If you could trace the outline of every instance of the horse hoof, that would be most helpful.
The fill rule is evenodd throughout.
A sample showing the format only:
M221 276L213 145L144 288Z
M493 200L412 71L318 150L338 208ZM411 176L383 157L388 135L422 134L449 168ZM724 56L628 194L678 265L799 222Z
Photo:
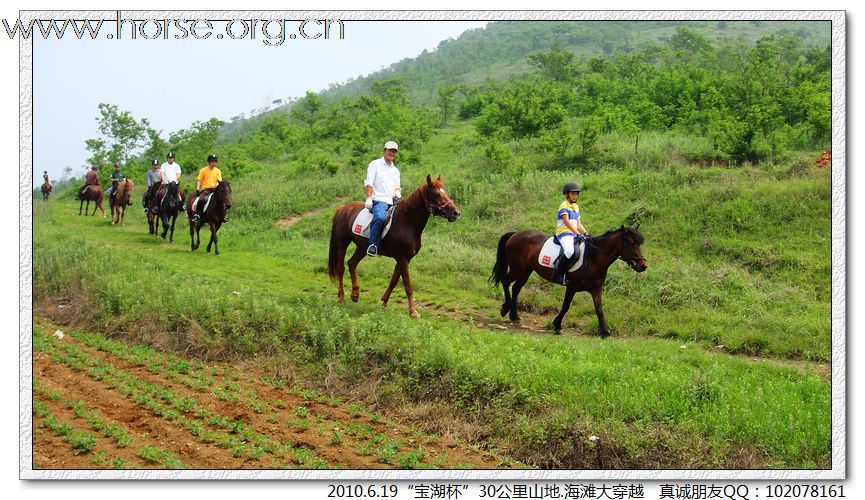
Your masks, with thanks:
M601 331L600 335L602 339L603 338L608 338L611 334L611 332L607 330L608 331Z
M420 318L420 314L415 310L411 310L409 314L411 318Z
M352 294L351 297L352 302L353 302L357 303L359 299L359 294Z
M501 308L500 313L503 318L510 310L510 306L508 305L502 305Z
M512 322L520 322L521 320L521 319L518 315L514 314L511 314L509 317Z

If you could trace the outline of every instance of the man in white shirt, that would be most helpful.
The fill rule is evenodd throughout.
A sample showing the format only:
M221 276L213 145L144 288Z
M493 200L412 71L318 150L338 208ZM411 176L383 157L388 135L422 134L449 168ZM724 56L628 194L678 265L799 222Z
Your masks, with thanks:
M370 226L370 237L367 255L372 256L377 256L381 241L381 236L388 208L398 199L401 198L400 173L394 162L398 149L397 142L389 141L384 144L383 157L370 162L364 183L366 196L365 207L373 213L373 219Z
M174 192L179 183L179 179L181 175L181 168L179 164L175 163L175 156L173 152L169 152L167 156L167 161L161 165L160 172L161 180L161 184L167 185L166 194L169 192ZM178 189L178 196L180 199L180 211L184 210L184 204ZM175 184L174 189L170 186L171 182Z

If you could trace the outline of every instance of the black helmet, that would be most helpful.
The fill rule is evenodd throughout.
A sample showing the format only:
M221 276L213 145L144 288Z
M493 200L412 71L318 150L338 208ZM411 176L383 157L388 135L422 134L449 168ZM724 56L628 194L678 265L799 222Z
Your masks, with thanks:
M174 158L175 156L173 152L169 152L167 155L167 158Z
M153 159L151 164L154 165L159 165L159 161L158 160L154 158L155 159Z
M563 196L569 192L580 192L581 190L580 186L577 184L573 182L569 182L564 185L562 192Z
M212 161L214 162L218 162L218 159L216 155L212 154L209 154L207 160L208 163Z

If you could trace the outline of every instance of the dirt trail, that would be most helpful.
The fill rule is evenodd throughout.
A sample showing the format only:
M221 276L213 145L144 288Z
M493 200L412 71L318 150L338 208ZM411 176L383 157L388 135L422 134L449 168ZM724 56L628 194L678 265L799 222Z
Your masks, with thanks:
M294 225L304 218L318 215L326 211L334 210L339 206L345 203L348 197L340 197L333 202L332 204L317 208L302 214L276 220L273 224L280 228L287 228Z
M65 331L62 340L52 336L58 328L38 316L34 321L34 414L33 467L47 469L140 468L185 468L202 469L334 468L363 469L390 468L499 468L503 458L475 450L448 438L424 434L356 403L346 402L298 387L285 387L262 380L262 374L223 364L207 364L109 340L95 334ZM85 451L75 448L69 435L85 433L95 437L95 444ZM110 424L133 440L122 446L103 431Z

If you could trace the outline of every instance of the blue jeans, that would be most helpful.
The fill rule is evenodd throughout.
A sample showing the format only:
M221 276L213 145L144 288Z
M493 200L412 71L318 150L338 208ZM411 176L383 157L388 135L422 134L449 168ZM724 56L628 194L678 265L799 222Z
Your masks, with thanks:
M385 202L375 201L374 200L372 209L373 219L370 225L370 237L369 241L370 245L375 245L378 249L381 244L381 234L383 229L387 211L390 205Z

